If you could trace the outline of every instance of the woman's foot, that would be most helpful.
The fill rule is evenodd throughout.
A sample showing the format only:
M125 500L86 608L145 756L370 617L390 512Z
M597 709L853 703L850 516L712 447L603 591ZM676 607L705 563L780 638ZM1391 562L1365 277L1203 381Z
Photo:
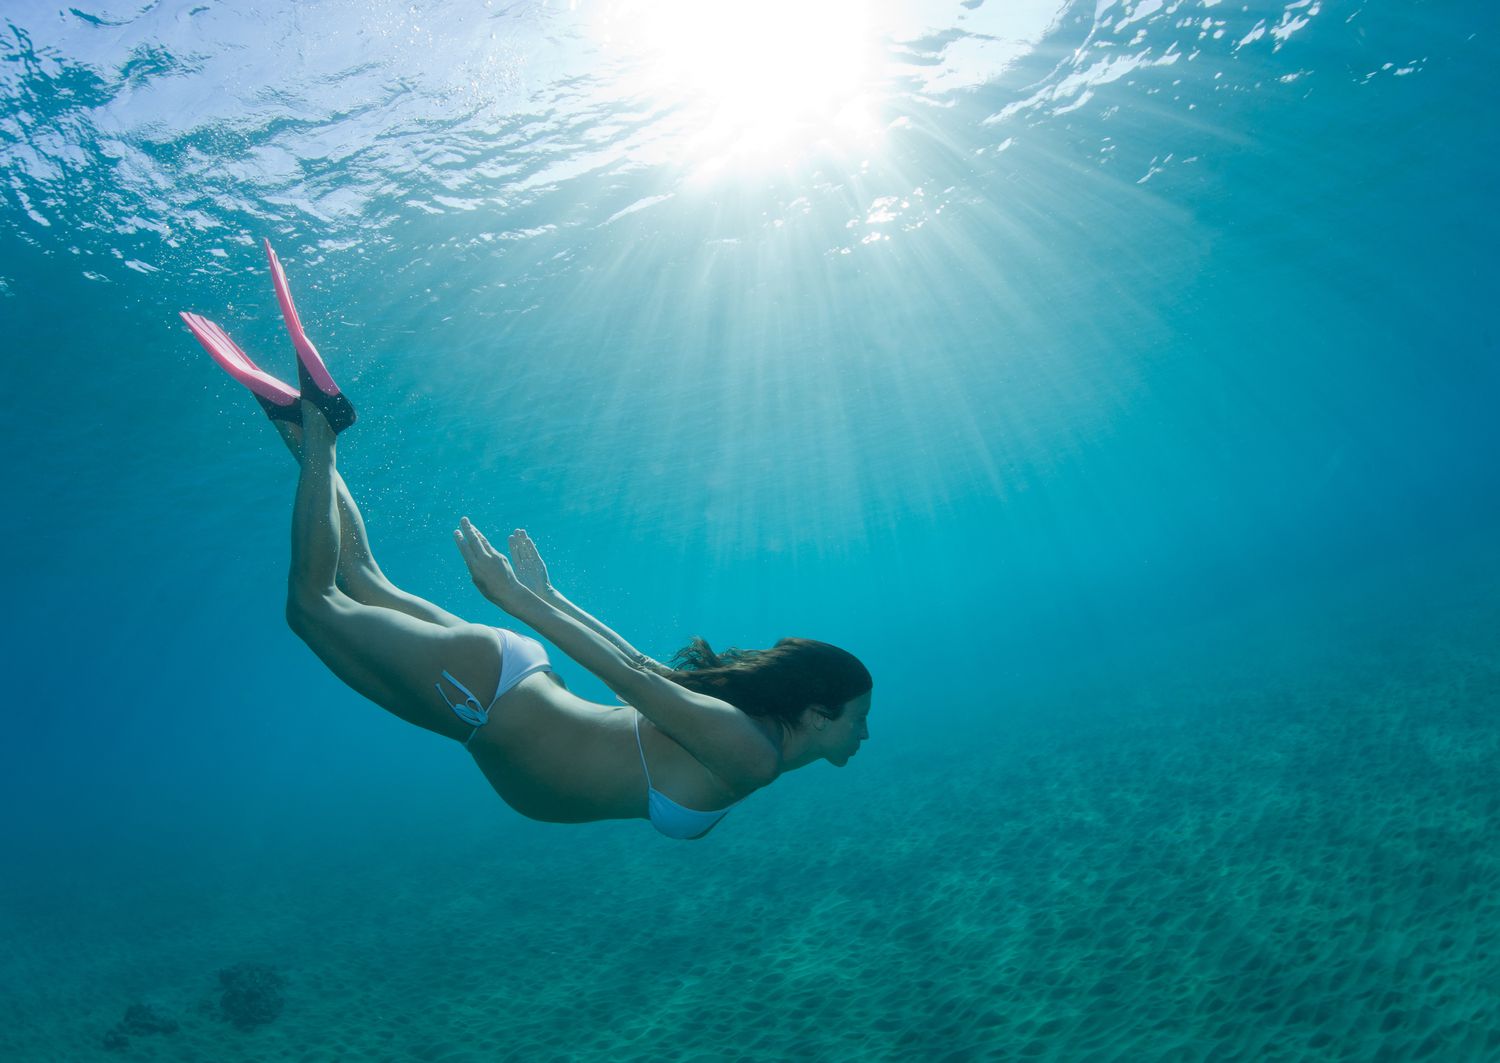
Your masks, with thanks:
M265 239L264 244L278 300L287 330L291 337L297 354L300 387L303 399L316 405L336 433L352 425L356 419L355 410L333 380L316 348L306 334L292 298L284 271L269 241Z

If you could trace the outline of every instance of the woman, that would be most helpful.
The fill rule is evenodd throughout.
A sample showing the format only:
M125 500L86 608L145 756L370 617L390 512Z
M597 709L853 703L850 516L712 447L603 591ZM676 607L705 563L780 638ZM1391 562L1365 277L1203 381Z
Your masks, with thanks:
M861 662L841 649L811 640L784 639L765 651L731 651L720 657L699 639L674 658L675 670L652 661L553 589L533 541L520 529L508 541L514 566L465 517L453 535L475 584L488 600L534 629L606 684L625 704L597 705L571 694L553 674L543 646L522 634L466 621L392 585L372 557L359 511L335 466L336 435L355 421L355 411L337 387L301 325L281 267L268 242L266 248L277 296L298 356L300 391L263 372L217 325L193 313L181 316L218 364L255 395L302 466L293 511L287 619L294 632L351 688L404 720L463 743L502 799L524 816L553 823L648 817L661 833L681 839L701 838L737 803L784 772L824 759L842 767L866 737L873 681Z

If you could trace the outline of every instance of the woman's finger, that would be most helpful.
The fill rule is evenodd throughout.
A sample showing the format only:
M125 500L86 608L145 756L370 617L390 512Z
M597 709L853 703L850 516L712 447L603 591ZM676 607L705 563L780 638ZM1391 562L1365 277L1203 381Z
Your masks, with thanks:
M468 537L472 538L477 548L481 553L490 549L489 544L482 531L473 525L469 518L464 516L461 520L461 526Z
M456 530L454 534L460 550L466 562L471 565L477 563L479 555L479 548L470 528L470 534L466 534L461 530Z

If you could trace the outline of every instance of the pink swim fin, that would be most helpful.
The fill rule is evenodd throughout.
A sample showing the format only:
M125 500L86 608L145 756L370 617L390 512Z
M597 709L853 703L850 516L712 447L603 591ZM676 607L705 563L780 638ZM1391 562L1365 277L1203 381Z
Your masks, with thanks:
M267 238L264 243L277 296L287 328L297 353L301 395L314 403L325 416L336 434L354 423L356 416L354 408L335 383L313 344L306 335L291 296L284 271Z
M181 316L195 337L211 356L229 375L249 389L271 419L301 423L301 407L298 392L289 385L269 375L259 368L239 346L232 341L220 326L196 313L182 312Z

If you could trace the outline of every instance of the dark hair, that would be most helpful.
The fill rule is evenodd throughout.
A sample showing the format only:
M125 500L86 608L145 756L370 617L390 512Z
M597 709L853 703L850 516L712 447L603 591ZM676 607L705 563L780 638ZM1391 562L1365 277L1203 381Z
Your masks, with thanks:
M755 650L730 649L716 654L704 639L697 637L673 656L667 678L689 689L729 702L750 716L773 719L789 729L796 729L802 711L812 704L829 719L837 719L848 702L870 691L874 683L867 669L853 654L826 643L800 638L782 638L771 649Z

